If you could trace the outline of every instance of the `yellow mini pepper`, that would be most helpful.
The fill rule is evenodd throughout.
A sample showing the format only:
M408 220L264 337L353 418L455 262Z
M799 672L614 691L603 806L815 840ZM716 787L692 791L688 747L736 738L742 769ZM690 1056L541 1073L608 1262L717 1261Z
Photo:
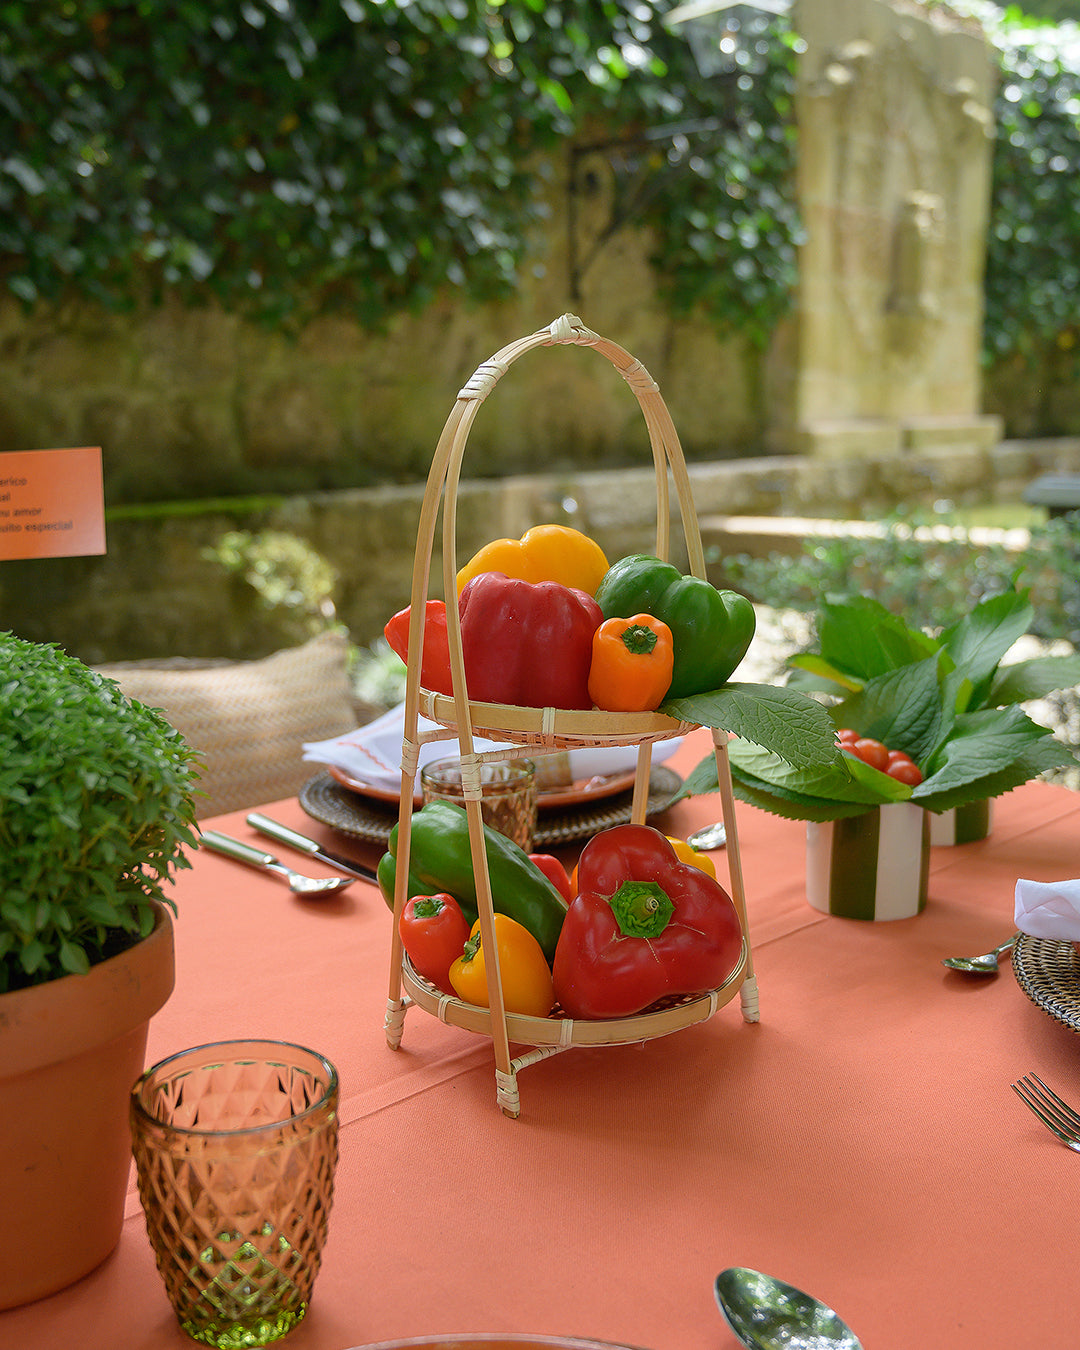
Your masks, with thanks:
M552 974L540 945L525 927L501 913L494 913L493 918L504 1007L507 1012L543 1018L551 1012L555 1000ZM474 924L462 954L450 966L449 979L455 992L463 1001L482 1007L489 1006L485 954L482 946L479 918Z
M507 538L492 541L479 550L457 574L458 594L473 577L485 572L501 572L512 578L535 583L550 581L593 595L610 567L604 552L596 542L578 530L554 524L544 524L531 528L518 541Z
M693 848L687 841L674 837L666 836L680 862L696 867L715 879L717 878L716 868L712 860L708 855Z

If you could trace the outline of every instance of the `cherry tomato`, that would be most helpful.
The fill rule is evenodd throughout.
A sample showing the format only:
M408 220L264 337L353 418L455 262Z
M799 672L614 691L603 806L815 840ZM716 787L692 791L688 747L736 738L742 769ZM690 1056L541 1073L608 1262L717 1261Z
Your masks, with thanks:
M836 733L836 738L841 745L851 745L860 738L860 733L850 728L839 728Z
M857 757L872 767L884 772L888 764L888 748L880 742L871 738L862 737L846 747Z
M456 900L448 894L410 897L404 908L398 926L404 948L416 972L446 993L454 993L449 976L450 967L461 955L470 935L469 925Z
M890 761L886 769L886 773L898 781L914 787L920 784L923 780L923 774L916 764L907 756Z

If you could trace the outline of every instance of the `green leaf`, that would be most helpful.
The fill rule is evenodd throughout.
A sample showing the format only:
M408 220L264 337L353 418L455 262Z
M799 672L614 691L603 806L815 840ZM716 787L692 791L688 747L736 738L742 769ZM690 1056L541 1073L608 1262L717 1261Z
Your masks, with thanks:
M963 788L967 791L967 800L973 800L972 785L982 779L991 778L1017 766L1038 762L1041 766L1032 777L1047 768L1064 766L1075 762L1067 748L1052 738L1046 729L1038 726L1019 707L1013 706L1004 710L986 709L959 717L952 735L933 756L923 782L914 790L913 799L922 801Z
M811 675L818 676L825 681L854 692L862 688L865 682L863 678L851 674L826 660L823 656L813 653L799 653L788 658L788 665Z
M836 802L858 803L865 807L896 801L905 801L911 796L912 788L872 768L853 756L842 755L838 764L799 769L761 747L736 739L728 745L732 771L756 780L769 789L777 789L804 797Z
M835 740L835 727L826 710L821 704L796 691L767 685L730 682L717 690L672 700L663 704L660 711L672 717L717 729L723 729L765 748L795 767L809 767L840 762Z
M1055 769L1075 764L1076 760L1067 748L1050 735L1031 743L1009 764L999 771L957 786L952 789L944 788L923 793L927 780L914 791L912 800L928 809L938 812L975 801L1000 795Z
M953 711L954 700L949 679L943 680L939 665L939 655L928 658L869 680L862 690L839 703L832 711L836 726L854 726L865 736L881 741L890 748L906 751L919 765L923 763L946 735L955 715Z
M987 697L987 702L995 707L1042 698L1053 692L1080 685L1080 652L1065 655L1039 657L998 667Z
M866 680L923 659L936 651L937 645L933 639L909 626L878 601L866 596L856 596L842 603L823 604L818 627L821 655L829 664Z
M1030 629L1034 614L1026 593L1012 590L983 599L970 612L942 634L941 645L957 668L976 686L991 676L1000 661L1017 640Z

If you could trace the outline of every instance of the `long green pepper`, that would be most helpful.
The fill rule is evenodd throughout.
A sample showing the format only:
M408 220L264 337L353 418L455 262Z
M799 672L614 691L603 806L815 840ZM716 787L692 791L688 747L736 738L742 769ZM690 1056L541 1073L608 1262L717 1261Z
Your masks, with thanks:
M466 810L450 803L434 801L413 814L410 833L409 888L410 895L447 892L457 900L471 926L477 918L477 898ZM536 938L550 963L553 959L567 906L556 888L517 844L485 824L484 834L493 908L520 923ZM399 826L392 827L388 850L377 867L380 888L388 904L393 906Z

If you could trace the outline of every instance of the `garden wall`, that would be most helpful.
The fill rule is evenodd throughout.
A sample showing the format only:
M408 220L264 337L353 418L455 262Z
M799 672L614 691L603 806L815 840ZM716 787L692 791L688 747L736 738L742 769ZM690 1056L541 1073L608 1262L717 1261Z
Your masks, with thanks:
M58 642L89 663L160 656L251 658L302 641L309 631L287 609L265 611L252 587L207 556L228 530L283 531L304 539L338 570L336 608L354 640L364 645L378 637L388 616L408 602L422 486L399 486L207 504L109 517L106 556L0 563L0 625L32 640ZM703 537L723 541L722 516L736 515L864 518L902 508L925 511L942 502L1018 501L1025 485L1044 472L1080 472L1080 438L1051 441L1005 442L988 452L955 452L872 460L820 460L789 456L692 465L690 471ZM615 472L569 472L462 481L458 511L458 562L493 537L517 537L532 525L549 520L569 523L596 537L611 557L655 548L655 489L651 468ZM432 568L431 595L441 594L439 562ZM724 580L721 558L711 576L720 585Z

